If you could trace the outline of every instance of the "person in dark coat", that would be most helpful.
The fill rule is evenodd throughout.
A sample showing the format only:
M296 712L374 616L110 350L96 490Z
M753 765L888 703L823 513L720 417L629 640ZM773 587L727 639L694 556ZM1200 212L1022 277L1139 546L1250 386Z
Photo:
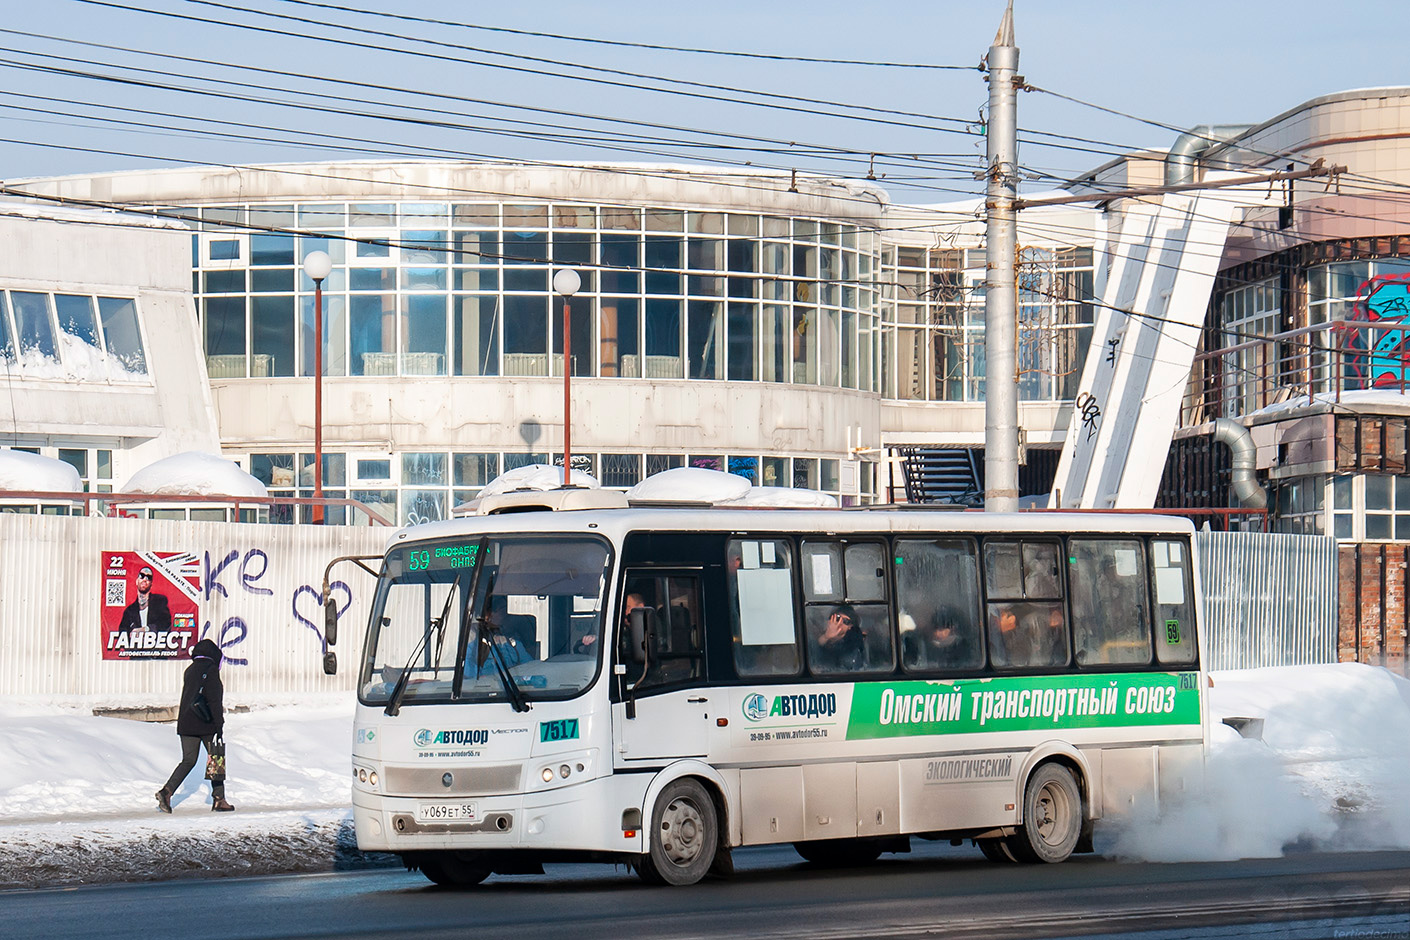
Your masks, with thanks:
M209 639L203 639L196 644L192 653L193 661L185 671L176 728L182 747L182 759L166 783L156 794L159 811L171 814L171 797L197 763L200 747L203 743L208 755L215 737L223 732L223 687L219 673L222 654L216 643ZM234 807L226 801L224 791L225 778L212 779L212 810L218 812L234 811ZM198 695L204 699L204 709L198 702Z

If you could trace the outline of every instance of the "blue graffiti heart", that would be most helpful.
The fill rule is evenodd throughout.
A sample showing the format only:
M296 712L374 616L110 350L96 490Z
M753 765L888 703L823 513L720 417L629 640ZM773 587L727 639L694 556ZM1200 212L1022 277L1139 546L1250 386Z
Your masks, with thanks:
M323 652L327 651L326 640L319 624L303 616L299 609L299 598L305 594L309 595L319 607L321 612L322 600L319 591L309 585L300 585L292 595L292 614L297 621L314 632L319 639ZM350 588L345 582L335 581L330 584L330 593L335 594L341 592L347 600L338 608L337 615L340 620L352 605L352 593Z

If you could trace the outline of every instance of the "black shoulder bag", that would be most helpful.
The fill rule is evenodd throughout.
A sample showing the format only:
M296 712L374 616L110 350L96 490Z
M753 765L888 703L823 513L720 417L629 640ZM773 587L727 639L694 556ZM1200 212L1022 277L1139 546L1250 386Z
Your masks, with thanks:
M203 681L192 701L191 710L202 722L209 723L213 721L213 714L208 701L203 693L205 675L203 673Z

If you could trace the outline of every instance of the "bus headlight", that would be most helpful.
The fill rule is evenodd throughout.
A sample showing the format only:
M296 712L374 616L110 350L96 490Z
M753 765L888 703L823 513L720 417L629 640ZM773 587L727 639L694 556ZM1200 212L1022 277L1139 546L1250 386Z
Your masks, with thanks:
M550 767L545 767L542 772L542 778L545 783L549 783L553 781L554 775L554 770Z

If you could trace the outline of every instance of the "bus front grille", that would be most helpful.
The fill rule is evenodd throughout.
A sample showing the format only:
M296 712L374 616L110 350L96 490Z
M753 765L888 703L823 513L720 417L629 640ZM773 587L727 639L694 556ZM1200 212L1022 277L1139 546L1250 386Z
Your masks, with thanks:
M383 775L385 793L391 796L431 797L491 795L519 792L522 766L515 765L493 765L451 768L403 767L387 766Z

